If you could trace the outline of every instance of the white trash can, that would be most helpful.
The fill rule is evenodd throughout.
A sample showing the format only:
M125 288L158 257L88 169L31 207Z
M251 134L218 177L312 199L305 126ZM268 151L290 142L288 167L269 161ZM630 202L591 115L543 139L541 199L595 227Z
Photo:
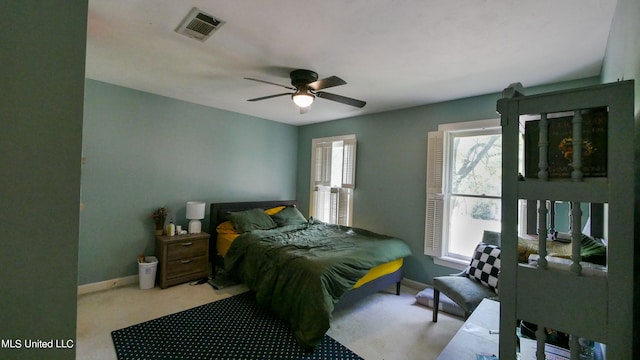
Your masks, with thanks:
M143 290L146 289L150 289L155 287L155 281L158 262L157 258L154 256L145 256L145 263L139 263L139 288Z

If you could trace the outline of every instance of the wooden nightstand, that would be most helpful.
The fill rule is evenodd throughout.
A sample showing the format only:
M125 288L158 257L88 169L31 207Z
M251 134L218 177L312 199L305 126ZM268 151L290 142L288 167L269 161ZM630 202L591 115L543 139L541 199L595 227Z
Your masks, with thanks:
M156 256L158 259L158 282L161 288L164 288L189 281L208 277L209 273L208 255L209 251L209 234L203 232L198 234L194 234L170 236L156 236Z

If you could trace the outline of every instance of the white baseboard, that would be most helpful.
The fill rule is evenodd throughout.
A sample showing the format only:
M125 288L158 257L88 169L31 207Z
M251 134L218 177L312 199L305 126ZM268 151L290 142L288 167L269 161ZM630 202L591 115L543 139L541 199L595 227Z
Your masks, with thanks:
M138 274L129 276L98 282L86 284L78 286L78 295L82 295L99 291L102 291L133 284L138 283L139 279Z
M133 275L125 277L119 278L92 283L82 285L78 286L78 295L82 295L100 291L102 291L133 284L138 283L138 275ZM404 278L401 280L401 284L408 287L419 290L423 290L430 285Z
M414 289L418 290L422 290L429 286L429 285L409 279L404 278L401 280L401 284Z

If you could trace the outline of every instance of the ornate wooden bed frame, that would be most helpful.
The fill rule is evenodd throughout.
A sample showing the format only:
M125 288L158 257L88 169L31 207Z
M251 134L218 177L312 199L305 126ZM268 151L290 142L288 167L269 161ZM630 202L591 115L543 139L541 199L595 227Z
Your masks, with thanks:
M210 226L211 240L209 248L210 253L209 258L212 263L212 268L215 273L215 266L223 266L223 259L217 252L217 238L216 227L221 223L227 220L226 216L228 212L247 210L257 208L266 209L283 205L295 205L298 203L294 200L277 200L273 201L241 202L219 203L210 203ZM400 286L403 275L402 267L396 271L368 282L357 288L352 289L343 295L339 302L335 305L334 310L341 309L349 306L367 296L380 291L386 289L395 284L396 286L396 295L400 295Z

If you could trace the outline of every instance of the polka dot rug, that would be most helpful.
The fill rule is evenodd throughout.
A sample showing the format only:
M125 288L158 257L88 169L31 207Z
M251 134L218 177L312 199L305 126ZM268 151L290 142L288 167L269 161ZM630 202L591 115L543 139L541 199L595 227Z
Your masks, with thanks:
M267 310L257 305L254 292L246 292L241 294L115 331L111 333L117 355L119 360L137 359L215 359L219 360L268 359L349 359L363 359L326 334L319 345L314 350L306 350L297 343L288 324L278 318Z

